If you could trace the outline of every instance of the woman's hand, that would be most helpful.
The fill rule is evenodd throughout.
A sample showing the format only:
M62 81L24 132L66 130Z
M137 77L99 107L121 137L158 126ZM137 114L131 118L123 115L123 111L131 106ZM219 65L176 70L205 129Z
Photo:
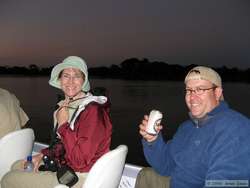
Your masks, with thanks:
M43 155L44 154L40 153L36 155L33 155L32 157L32 161L34 165L34 171L37 172L38 172L38 169L42 160L43 156ZM21 163L23 170L25 168L25 164L27 160L22 160Z
M63 103L61 107L60 106L56 114L56 118L58 123L58 126L60 126L65 123L69 120L69 113L68 108L69 100L66 99L64 103Z
M146 132L146 128L148 123L148 117L149 117L148 115L144 115L144 118L139 126L139 132L142 136L147 142L151 142L155 140L156 140L156 139L158 135L159 134L155 135L149 134ZM156 127L156 130L158 134L161 129L162 129L162 125L160 125Z
M37 172L38 172L38 169L42 160L43 156L42 152L41 154L40 152L39 154L32 156L32 161L34 165L34 171Z

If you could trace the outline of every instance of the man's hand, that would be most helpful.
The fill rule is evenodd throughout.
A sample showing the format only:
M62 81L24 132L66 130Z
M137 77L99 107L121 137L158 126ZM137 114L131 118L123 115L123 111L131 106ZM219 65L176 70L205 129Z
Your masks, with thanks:
M158 134L156 135L152 135L147 133L146 130L147 125L148 121L148 117L149 117L148 115L144 115L144 118L139 126L139 132L142 136L147 142L151 142L155 140L156 140L156 139L158 136ZM162 125L160 125L156 127L157 133L160 133L158 132L162 129Z

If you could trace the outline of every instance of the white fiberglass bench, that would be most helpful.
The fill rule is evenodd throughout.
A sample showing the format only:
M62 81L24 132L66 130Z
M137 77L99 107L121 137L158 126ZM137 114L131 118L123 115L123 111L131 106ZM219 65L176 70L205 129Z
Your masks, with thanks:
M0 180L5 173L9 171L12 164L16 161L21 159L25 159L26 157L32 153L33 146L35 137L34 135L34 131L33 130L29 128L24 128L26 129L23 129L12 132L9 133L0 139Z
M82 187L83 188L118 188L121 179L124 166L128 149L126 145L121 145L116 148L116 149L112 150L105 154L99 159L96 162L91 169ZM67 186L65 185L58 185L54 188L67 188Z

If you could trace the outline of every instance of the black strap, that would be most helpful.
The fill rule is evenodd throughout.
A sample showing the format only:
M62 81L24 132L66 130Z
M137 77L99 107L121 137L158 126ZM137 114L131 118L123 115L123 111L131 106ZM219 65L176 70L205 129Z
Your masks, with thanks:
M53 147L56 141L57 137L57 136L58 122L52 131L51 138L49 146L49 148Z
M72 115L70 122L70 124L73 120L79 108L79 106L77 106L77 107Z

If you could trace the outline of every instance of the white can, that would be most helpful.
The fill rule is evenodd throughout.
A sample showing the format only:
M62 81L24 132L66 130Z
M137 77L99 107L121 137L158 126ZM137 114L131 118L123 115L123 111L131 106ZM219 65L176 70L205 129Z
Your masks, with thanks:
M154 135L158 134L157 133L156 127L160 125L163 115L160 111L156 110L152 110L149 115L148 123L146 128L146 132L149 134Z

